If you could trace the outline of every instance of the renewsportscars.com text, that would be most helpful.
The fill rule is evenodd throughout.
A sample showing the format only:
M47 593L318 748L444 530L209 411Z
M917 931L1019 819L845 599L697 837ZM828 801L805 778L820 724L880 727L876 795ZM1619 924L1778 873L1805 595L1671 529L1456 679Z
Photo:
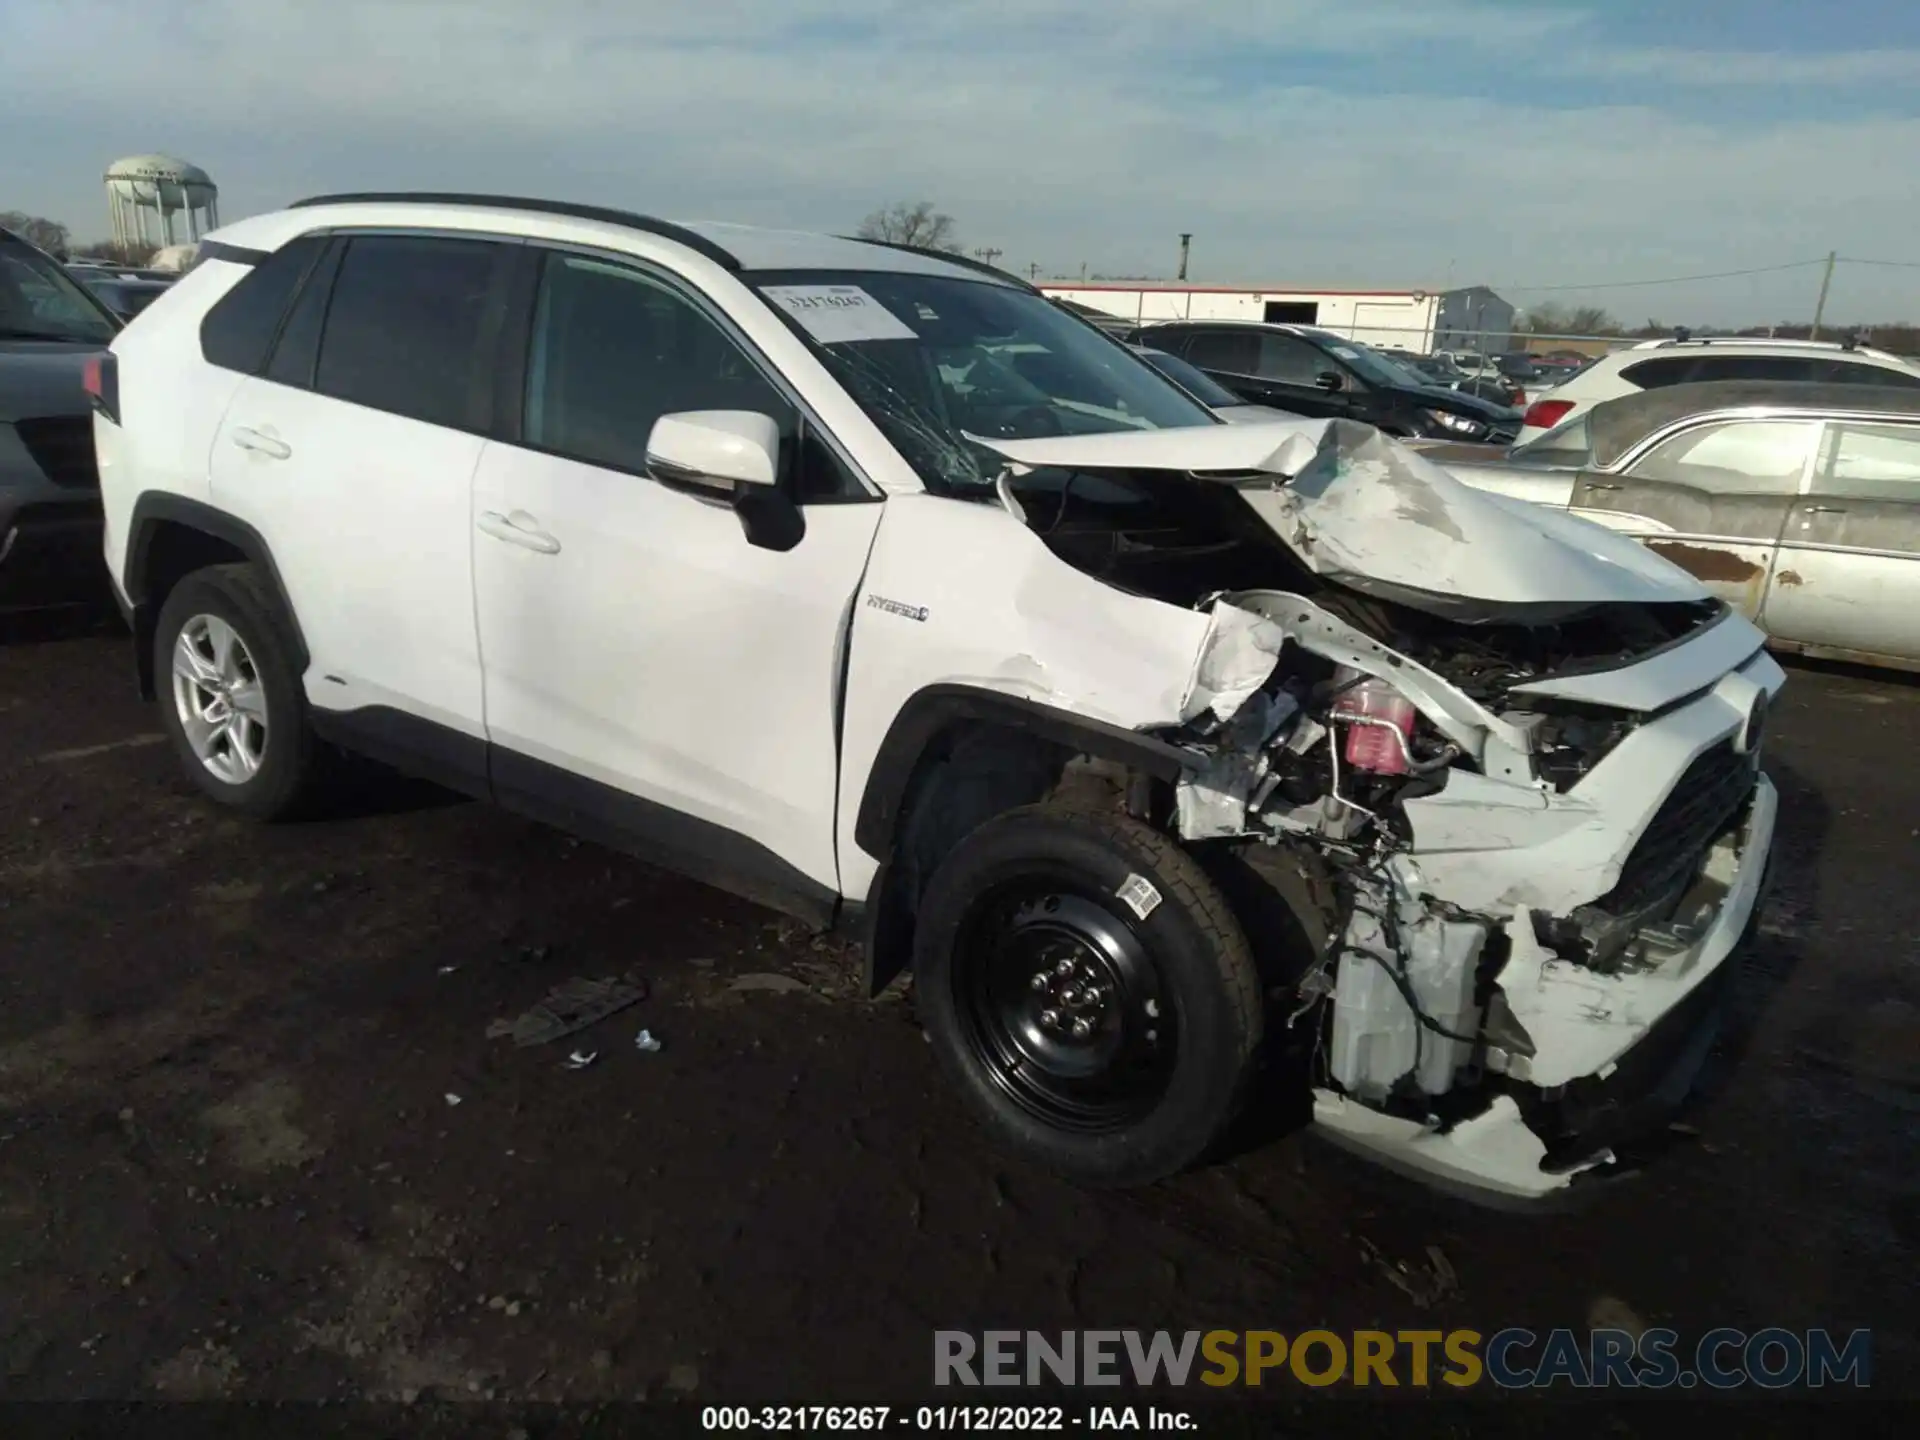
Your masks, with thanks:
M1871 1331L1714 1329L1689 1343L1673 1330L1532 1330L1511 1326L1488 1334L1472 1330L1282 1331L935 1331L933 1353L935 1386L1168 1386L1257 1387L1265 1385L1380 1387L1608 1388L1689 1389L1868 1387L1871 1382Z

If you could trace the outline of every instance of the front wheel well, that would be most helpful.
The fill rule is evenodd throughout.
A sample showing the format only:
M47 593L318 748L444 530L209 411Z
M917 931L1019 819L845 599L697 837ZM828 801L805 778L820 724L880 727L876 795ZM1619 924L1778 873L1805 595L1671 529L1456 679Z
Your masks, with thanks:
M936 732L922 750L902 790L885 860L875 881L867 941L867 992L874 996L910 965L913 929L920 901L935 871L971 832L1009 811L1051 800L1070 800L1085 809L1130 813L1137 819L1157 821L1170 812L1172 784L1118 759L1106 758L1014 726L990 721L961 719Z

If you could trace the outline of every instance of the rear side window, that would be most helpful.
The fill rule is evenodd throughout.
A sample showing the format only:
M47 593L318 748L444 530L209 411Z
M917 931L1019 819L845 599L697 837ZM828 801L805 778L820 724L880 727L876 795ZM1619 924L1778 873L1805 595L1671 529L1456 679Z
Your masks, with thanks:
M1693 379L1698 382L1740 380L1808 382L1827 378L1828 362L1805 357L1758 355L1709 356L1699 358Z
M496 272L505 248L488 242L418 236L363 236L349 240L335 277L315 370L314 389L330 397L452 428L483 429L484 387L477 384L483 334Z
M267 380L304 389L312 389L322 328L333 283L345 242L335 240L311 272L286 319L265 372Z
M286 310L308 269L325 246L324 236L302 236L288 243L257 264L207 312L200 329L202 355L209 364L248 374L259 374L263 369Z
M1697 357L1688 355L1648 360L1624 368L1621 372L1622 379L1642 389L1654 389L1684 383L1691 379Z
M1205 369L1249 376L1258 373L1261 350L1260 334L1256 332L1203 331L1193 337L1186 350L1186 358Z

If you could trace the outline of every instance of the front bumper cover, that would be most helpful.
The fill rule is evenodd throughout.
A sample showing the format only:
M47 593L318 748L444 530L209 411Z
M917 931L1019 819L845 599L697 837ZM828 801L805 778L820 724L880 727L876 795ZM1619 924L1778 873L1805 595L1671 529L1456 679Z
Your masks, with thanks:
M1329 1138L1378 1162L1477 1200L1511 1205L1552 1201L1575 1184L1626 1169L1629 1152L1663 1127L1686 1099L1712 1046L1735 954L1750 934L1767 887L1778 806L1775 788L1761 775L1746 814L1728 837L1732 871L1717 911L1692 944L1649 969L1618 975L1597 975L1541 952L1511 961L1500 977L1501 988L1532 984L1531 1002L1514 1007L1535 1020L1530 1030L1546 1044L1550 1015L1558 1027L1591 1026L1597 1063L1591 1071L1544 1090L1508 1077L1494 1082L1494 1096L1482 1112L1444 1127L1386 1115L1330 1090L1315 1091L1315 1122ZM1528 929L1514 936L1516 953L1533 939ZM1637 1027L1632 1039L1617 1045L1624 1023Z

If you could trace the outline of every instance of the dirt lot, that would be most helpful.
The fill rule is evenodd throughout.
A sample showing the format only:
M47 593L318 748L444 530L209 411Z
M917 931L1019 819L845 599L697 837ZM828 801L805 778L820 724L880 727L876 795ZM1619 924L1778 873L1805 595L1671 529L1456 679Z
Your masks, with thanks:
M1786 799L1782 866L1713 1093L1656 1171L1570 1215L1516 1218L1448 1202L1299 1135L1265 1138L1226 1163L1136 1196L1089 1195L994 1157L940 1085L908 1003L856 999L852 956L737 902L479 805L390 785L350 818L266 830L223 818L189 792L132 691L121 638L20 633L0 657L0 1396L24 1398L173 1396L852 1401L920 1392L936 1327L1499 1327L1645 1321L1696 1335L1716 1325L1875 1328L1875 1391L1920 1392L1920 1325L1911 1309L1920 1237L1920 955L1919 686L1828 671L1797 669L1778 717L1771 768ZM649 998L574 1040L523 1050L486 1032L571 976L642 977ZM578 1072L562 1065L576 1043L599 1059ZM641 1025L664 1042L658 1054L634 1048Z

